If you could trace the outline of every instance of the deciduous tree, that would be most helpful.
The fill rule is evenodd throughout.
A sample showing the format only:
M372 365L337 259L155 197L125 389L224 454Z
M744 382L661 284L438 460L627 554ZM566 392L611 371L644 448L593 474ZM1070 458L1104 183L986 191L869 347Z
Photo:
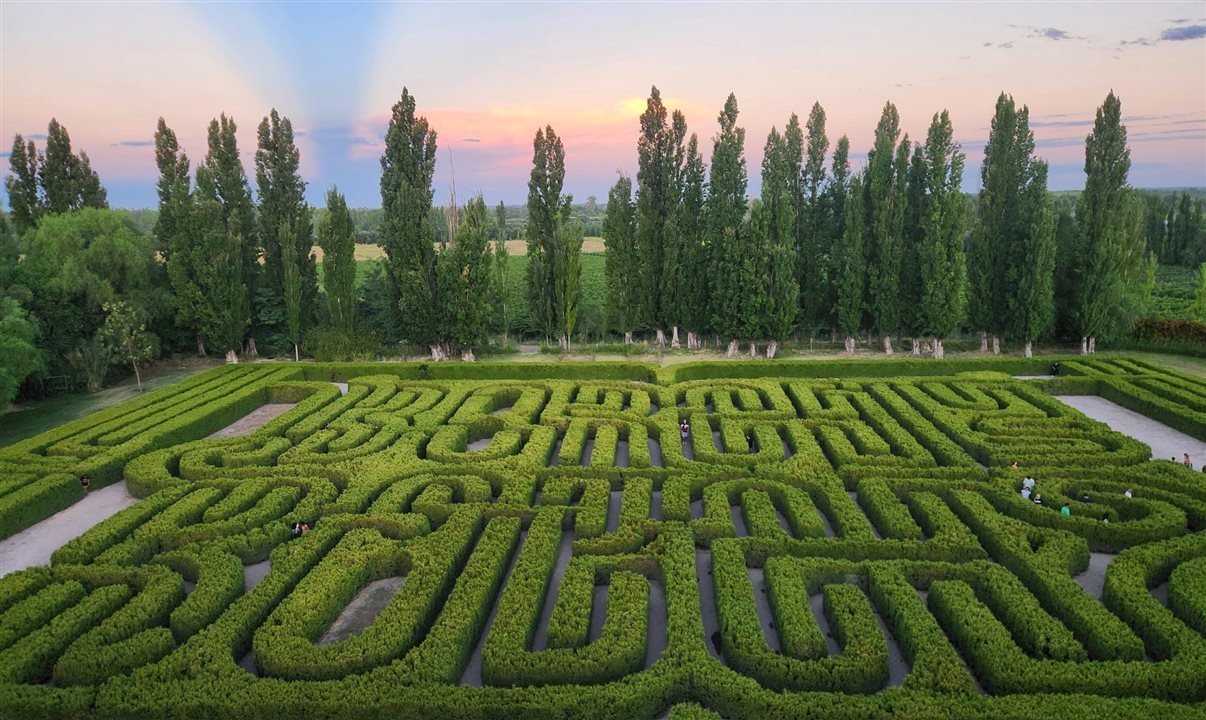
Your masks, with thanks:
M633 272L638 263L636 242L636 207L632 199L632 180L622 173L609 192L603 225L603 236L606 247L605 268L607 287L607 315L612 328L624 334L626 344L632 344L633 331L639 317L643 285L641 277Z
M443 320L439 316L438 282L434 241L430 221L433 194L432 183L436 162L437 136L424 117L415 117L415 98L404 88L401 99L393 107L381 163L382 174L380 183L384 216L382 231L383 245L389 260L390 274L399 297L400 325L403 335L413 343L430 348L433 360L446 359L445 348L441 347Z
M346 337L350 337L355 333L356 317L356 298L355 285L356 271L355 248L355 227L344 196L333 186L326 195L326 212L318 226L318 242L323 252L323 284L327 296L328 312L333 326Z
M963 315L966 287L966 262L964 250L967 228L967 200L961 190L964 156L953 137L953 130L948 111L934 115L928 132L922 162L924 191L915 201L919 203L920 234L916 253L920 290L916 326L919 334L933 338L934 357L941 359L944 355L943 341L957 326Z
M718 118L720 129L713 139L712 165L705 213L711 258L710 302L712 327L722 336L729 338L728 356L736 355L739 339L756 337L759 321L754 311L765 288L759 285L755 273L755 259L750 256L743 237L747 181L744 153L745 129L737 126L738 107L735 95L730 94Z

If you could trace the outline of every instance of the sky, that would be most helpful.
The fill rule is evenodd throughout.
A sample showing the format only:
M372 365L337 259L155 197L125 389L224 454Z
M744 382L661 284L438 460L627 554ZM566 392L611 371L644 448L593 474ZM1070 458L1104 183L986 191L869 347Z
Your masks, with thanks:
M1002 91L1028 106L1039 155L1050 163L1050 188L1083 188L1083 143L1098 107L1111 89L1120 97L1132 152L1131 184L1138 187L1206 186L1206 2L503 2L377 3L271 2L0 2L0 132L4 175L14 134L42 145L52 116L69 130L74 148L87 152L115 207L142 208L157 205L153 136L158 117L166 119L194 164L205 155L205 127L222 112L237 120L240 150L254 186L255 126L273 107L293 121L309 203L323 207L327 189L336 184L353 207L380 207L379 163L391 107L407 87L440 137L434 200L446 203L454 176L460 202L481 191L488 203L523 204L536 130L550 124L566 144L566 188L579 202L594 194L602 204L619 171L635 177L638 118L654 84L669 107L682 110L707 159L719 112L731 91L738 98L752 196L759 192L762 148L772 125L782 129L793 112L805 120L814 101L825 107L831 149L840 135L849 135L854 167L861 168L885 101L895 102L909 138L922 141L933 114L947 108L968 160L963 188L974 193L996 98Z

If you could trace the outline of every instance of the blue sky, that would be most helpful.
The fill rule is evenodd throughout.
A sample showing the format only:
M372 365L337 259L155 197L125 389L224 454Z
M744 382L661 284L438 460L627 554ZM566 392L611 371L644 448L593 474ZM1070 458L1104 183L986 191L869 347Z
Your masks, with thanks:
M534 132L550 123L567 142L567 191L604 198L618 171L635 174L637 119L653 83L672 107L682 109L707 155L717 113L731 90L740 100L752 194L757 193L761 148L772 125L782 128L792 111L804 118L815 100L827 109L831 142L848 133L857 165L864 156L884 101L894 101L910 138L922 139L933 113L948 108L969 160L965 189L978 189L978 166L996 95L1003 90L1029 106L1040 154L1050 162L1053 190L1083 186L1083 143L1097 106L1111 88L1121 96L1133 153L1132 183L1139 187L1206 186L1206 14L1202 2L1084 3L292 3L0 3L0 129L6 152L14 133L37 138L53 116L68 127L76 148L88 151L116 207L154 206L156 173L150 141L159 115L167 120L194 161L204 155L204 131L209 120L224 111L239 123L240 144L250 170L256 124L272 107L291 118L297 131L310 202L321 205L326 188L336 183L354 206L378 206L379 155L390 108L406 85L441 136L436 201L446 200L454 165L459 199L483 191L488 202L523 203Z

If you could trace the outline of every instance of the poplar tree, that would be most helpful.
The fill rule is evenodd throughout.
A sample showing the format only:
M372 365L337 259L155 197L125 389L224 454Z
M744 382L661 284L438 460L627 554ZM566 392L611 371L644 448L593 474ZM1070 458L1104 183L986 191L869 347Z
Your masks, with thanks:
M355 252L355 227L344 196L333 186L328 192L326 198L326 212L318 226L317 241L323 252L323 284L327 296L328 312L333 326L345 337L353 337L355 330L356 303L355 286L356 269Z
M1125 126L1121 122L1121 103L1112 90L1097 111L1093 131L1086 137L1085 152L1086 185L1076 205L1078 234L1071 257L1070 273L1073 329L1081 339L1081 354L1094 353L1097 337L1125 329L1141 305L1146 269L1141 231L1142 211L1128 184L1130 158Z
M263 249L264 292L257 299L270 305L281 302L284 297L284 278L289 269L285 263L281 237L284 228L289 225L291 238L296 246L289 256L297 267L303 324L313 324L317 295L317 279L316 260L312 253L313 246L310 208L304 198L306 184L299 175L300 155L295 143L291 121L273 109L258 125L255 161L258 202L259 234ZM269 312L267 317L272 318L276 313Z
M752 311L762 290L756 287L755 262L745 245L743 221L745 215L747 179L744 157L745 129L737 127L738 106L735 96L731 93L718 117L720 129L713 139L712 165L706 209L707 232L711 255L711 283L710 290L711 324L717 333L730 339L726 357L736 355L739 338L756 336L758 316Z
M445 294L446 313L451 325L449 336L453 345L462 351L462 360L473 361L475 357L472 348L484 341L491 312L492 258L488 239L489 220L484 198L479 194L469 202L459 220L455 243L443 253L449 271L446 276L451 283L450 291Z
M433 194L432 183L436 162L437 136L426 119L415 115L415 100L404 87L401 99L392 108L381 164L382 172L380 183L383 210L382 243L388 258L390 277L398 297L399 325L403 335L414 344L429 347L433 360L445 360L448 352L440 345L442 320L439 316L438 279L434 238L430 221Z
M536 324L547 337L560 334L561 327L556 292L558 284L557 245L557 229L567 220L572 199L561 194L564 181L564 145L550 125L536 133L533 145L533 165L530 175L527 205L529 217L526 233L528 256L527 279L527 294L530 311Z
M831 252L835 239L831 226L831 213L824 195L826 177L825 160L829 145L826 133L826 113L817 101L811 109L807 122L807 149L801 176L801 189L797 228L797 255L800 295L801 325L808 330L810 339L815 337L816 327L829 321L835 299ZM845 211L840 206L837 212L839 216Z
M1053 282L1055 251L1054 217L1047 188L1047 164L1034 156L1034 140L1028 124L1028 108L1024 106L1018 111L1011 96L1001 93L998 99L981 170L982 186L979 197L979 220L969 256L969 274L974 299L973 315L992 336L993 352L999 354L999 340L1002 335L1023 341L1023 355L1031 355L1033 341L1049 328L1054 315Z
M800 291L799 281L796 277L797 214L802 160L802 136L797 117L793 114L788 124L788 130L782 137L774 127L768 136L763 159L761 212L766 214L755 223L752 212L753 243L758 250L751 250L758 262L756 275L766 280L766 288L759 314L763 321L763 332L769 340L766 357L773 358L777 351L778 341L790 335L796 324Z
M65 127L52 118L48 126L45 155L41 158L38 174L43 193L46 214L59 214L86 207L107 208L107 203L104 190L100 185L99 178L91 168L87 155L82 152L78 156L73 154L69 135Z
M168 271L178 303L177 321L194 329L203 340L198 341L224 352L228 363L238 363L237 352L251 320L242 265L244 255L237 217L226 218L222 203L200 190L181 205L176 216L177 229L168 256ZM200 186L206 171L199 167L198 180Z
M558 223L555 231L553 253L553 287L555 318L561 349L567 352L571 349L571 340L575 327L581 304L581 250L584 238L583 229L580 223L566 221Z
M833 252L837 295L836 312L837 331L845 337L845 351L852 355L855 349L855 338L860 329L864 307L864 285L866 276L863 243L863 190L859 178L855 177L842 194L843 198L843 233ZM844 135L838 146L840 153L849 145Z
M687 145L683 176L681 201L672 218L671 226L676 237L675 245L678 249L678 260L673 267L675 294L671 302L676 314L676 323L685 326L689 351L701 348L701 335L708 325L710 319L708 272L710 261L710 251L706 231L705 206L705 165L699 152L697 135L692 134Z
M921 162L923 190L915 200L919 206L919 237L916 247L917 266L920 289L917 306L917 333L933 338L933 356L939 359L944 357L943 339L955 329L962 318L966 292L966 260L964 251L968 204L961 190L964 156L953 137L953 129L948 112L944 110L935 114L928 132L924 151Z
M240 270L239 285L247 295L241 306L250 308L260 277L260 252L255 223L255 214L247 178L240 158L236 135L237 127L234 120L223 115L211 121L207 130L208 151L203 163L198 166L196 180L197 191L206 199L219 203L222 209L223 225L230 236L238 238L237 246L242 254L239 263L229 265ZM255 338L249 336L246 340L246 354L253 356L257 354ZM232 240L227 245L236 245Z
M900 285L904 199L904 179L901 175L898 152L901 147L907 164L908 142L907 136L897 145L900 134L898 111L889 101L885 106L876 130L873 149L869 153L865 187L868 200L867 237L868 300L873 326L881 334L885 353L892 354L891 334L899 328L901 312Z
M299 346L301 338L302 310L303 297L301 273L298 264L298 252L291 220L286 220L277 230L277 238L280 243L280 259L283 270L283 285L282 289L285 314L285 325L286 333L293 346L295 361L299 360Z
M34 229L44 210L39 194L38 173L38 164L39 156L33 141L27 141L18 133L14 138L9 161L11 175L4 180L10 207L10 216L15 234L19 237L29 230Z
M910 336L913 354L919 356L926 341L920 304L922 295L921 260L920 256L923 232L923 218L926 202L926 148L919 143L914 146L905 181L905 197L902 228L902 252L900 290L902 313L902 330Z
M849 140L844 134L836 144L831 163L830 179L825 186L820 201L823 224L824 242L828 248L826 264L828 292L825 309L821 313L824 322L829 325L831 343L838 337L837 316L840 263L846 224L846 200L851 191L851 171L849 161ZM863 201L861 185L858 200Z
M190 164L187 155L181 151L176 135L166 124L165 120L160 116L154 138L156 162L160 175L157 186L159 200L157 217L153 233L161 253L167 258L172 240L180 230L180 214L187 210L186 205L190 190Z
M632 199L632 180L621 173L614 186L610 189L602 229L606 248L605 269L607 288L607 311L609 322L612 328L624 334L626 344L632 344L633 330L639 316L640 295L643 291L643 282L631 270L637 265L636 228L636 207Z
M640 117L641 134L638 141L638 163L636 199L636 240L641 288L638 298L643 319L654 328L658 346L665 346L664 328L672 323L670 298L673 294L673 273L668 270L667 258L677 255L676 249L667 247L667 227L672 213L679 203L681 190L679 182L684 160L683 142L686 134L686 120L680 111L674 111L672 121L667 120L667 111L656 87L652 87L646 110ZM677 327L674 327L673 345L677 345Z

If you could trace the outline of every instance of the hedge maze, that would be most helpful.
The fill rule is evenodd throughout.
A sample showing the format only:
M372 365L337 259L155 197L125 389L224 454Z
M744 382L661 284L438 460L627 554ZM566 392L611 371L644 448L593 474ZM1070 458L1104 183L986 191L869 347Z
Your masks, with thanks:
M1206 382L1138 361L1105 358L1066 362L1058 379L1015 380L1006 373L1042 372L1047 361L696 364L664 369L640 365L255 365L224 368L0 450L0 534L11 535L80 499L79 476L90 473L94 489L124 479L139 501L55 551L52 564L0 578L0 717L207 718L275 717L672 718L941 717L1201 717L1206 710L1206 492L1202 474L1150 456L1149 449L1064 405L1051 394L1098 394L1202 439L1206 437ZM267 402L297 405L246 437L203 439ZM1023 475L1036 477L1045 503L1036 506L1018 493ZM345 616L367 596L377 600L357 621ZM1096 587L1082 572L1107 567Z

